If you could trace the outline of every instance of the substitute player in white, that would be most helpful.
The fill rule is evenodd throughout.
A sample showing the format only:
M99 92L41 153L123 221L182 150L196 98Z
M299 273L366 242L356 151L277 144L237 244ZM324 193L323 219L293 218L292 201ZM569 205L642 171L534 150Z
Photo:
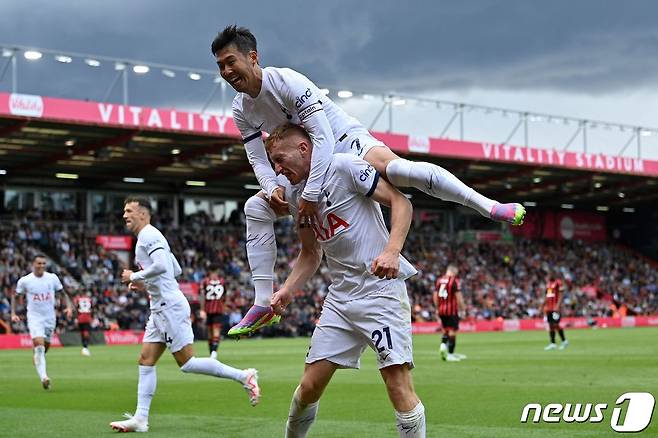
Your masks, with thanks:
M273 223L279 215L289 215L283 184L276 176L267 158L262 138L263 131L269 132L284 122L303 125L310 137L314 148L309 175L299 203L298 221L317 221L321 182L333 153L351 153L367 161L388 181L397 187L414 187L431 196L467 206L492 219L520 225L525 214L524 206L516 203L502 204L485 197L463 183L448 171L434 164L423 162L412 162L399 157L380 141L374 138L360 122L347 114L318 89L316 85L303 75L289 68L260 67L256 39L248 29L233 25L227 27L216 37L211 46L222 77L238 92L233 102L233 118L242 136L248 158L263 191L248 200L244 208L247 225L247 253L255 288L255 303L240 323L229 330L229 335L243 335L276 321L269 304L273 288L273 269L275 264L276 252Z
M300 223L299 234L302 245L298 259L282 288L274 294L271 303L274 311L281 314L291 301L294 292L302 288L318 268L324 251L332 281L325 299L321 316L313 334L304 372L299 385L294 392L286 428L286 437L305 437L317 414L319 399L337 368L359 368L361 355L368 346L375 351L379 368L395 412L400 437L425 437L424 407L414 390L410 371L413 367L410 305L404 280L416 273L415 268L400 254L410 225L412 214L411 204L402 194L380 177L372 165L351 154L335 154L330 159L326 173L320 181L321 198L318 204L319 220L312 224ZM313 144L305 129L293 124L286 124L276 129L267 140L267 149L277 172L284 175L294 187L287 187L290 204L296 209L312 164ZM391 207L391 231L389 236L378 202Z
M51 381L46 372L46 354L50 348L51 337L56 325L56 319L55 308L56 304L55 293L63 294L66 301L65 313L67 318L71 318L73 310L72 302L57 275L45 271L47 262L45 255L38 254L34 257L32 265L32 273L20 278L17 283L16 294L27 297L27 322L34 349L34 364L44 389L50 389ZM11 320L17 323L20 319L15 312L15 295L11 297Z
M193 335L190 318L190 307L175 278L182 272L179 264L172 252L166 239L159 230L150 224L150 203L146 198L130 197L125 200L123 217L128 229L137 236L135 259L141 270L134 272L130 270L124 270L121 276L122 282L127 283L132 290L148 292L151 312L146 327L139 363L139 375L137 408L134 415L124 414L128 419L109 423L113 429L124 432L147 432L150 404L156 388L156 363L168 346L181 371L187 373L202 374L234 380L242 384L247 393L252 407L259 403L260 391L257 381L258 375L255 369L238 370L211 358L195 358L193 347Z

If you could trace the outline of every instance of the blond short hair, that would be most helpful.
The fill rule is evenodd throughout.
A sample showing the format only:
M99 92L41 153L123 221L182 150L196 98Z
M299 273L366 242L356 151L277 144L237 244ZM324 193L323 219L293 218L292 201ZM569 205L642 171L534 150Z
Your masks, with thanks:
M288 122L280 125L272 131L269 136L265 141L265 147L267 152L269 153L271 148L278 142L295 135L300 136L306 139L311 145L311 141L309 135L303 127Z

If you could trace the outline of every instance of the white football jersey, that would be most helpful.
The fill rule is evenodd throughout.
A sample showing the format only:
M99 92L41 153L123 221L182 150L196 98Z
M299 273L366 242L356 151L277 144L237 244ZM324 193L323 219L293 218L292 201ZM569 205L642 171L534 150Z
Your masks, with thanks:
M135 250L135 261L141 269L146 269L154 263L152 256L156 251L164 251L166 258L166 271L152 278L144 280L150 299L150 304L151 310L162 310L176 303L186 299L180 289L175 277L181 273L180 265L171 251L167 240L159 230L150 224L148 224L139 232Z
M338 153L333 156L321 186L322 196L318 204L322 224L314 224L314 232L326 256L329 270L332 280L327 298L342 302L361 298L374 294L390 294L399 293L399 285L396 289L394 280L381 279L372 274L371 267L375 258L380 255L387 244L390 236L381 211L380 205L370 198L376 188L379 178L378 172L367 162L351 154ZM416 268L401 255L398 279L404 280L416 274ZM293 187L291 200L294 210L297 206L303 187L303 183Z
M24 294L27 298L27 303L28 321L31 316L39 316L45 318L55 318L55 293L63 290L63 286L57 275L49 272L44 272L42 276L38 277L33 273L27 275L20 278L17 283L16 294Z
M356 119L350 116L319 90L317 86L303 75L291 69L285 68L266 67L262 69L262 86L259 94L255 99L245 93L238 93L234 99L232 108L234 121L242 135L248 159L262 188L269 196L277 186L275 173L268 159L262 138L262 131L270 133L281 124L288 122L304 126L312 141L314 148L310 174L302 195L305 200L316 201L320 195L320 185L334 148L335 143L346 135L367 133L367 129Z

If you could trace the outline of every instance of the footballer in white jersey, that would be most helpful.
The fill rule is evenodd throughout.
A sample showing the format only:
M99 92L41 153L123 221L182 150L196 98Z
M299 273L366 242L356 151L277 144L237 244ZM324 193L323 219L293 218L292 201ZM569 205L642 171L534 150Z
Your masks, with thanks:
M148 423L151 401L155 392L157 379L155 366L164 351L168 347L182 372L200 374L231 379L241 384L246 391L251 405L255 407L260 397L257 371L252 368L241 370L231 367L212 358L195 358L193 346L194 338L191 325L189 303L180 290L175 277L182 273L181 267L172 252L166 239L160 231L150 224L151 214L149 199L139 197L130 197L125 200L123 217L127 228L137 236L135 259L140 268L137 272L125 268L121 275L122 282L127 283L132 291L148 293L151 303L151 312L147 321L139 363L139 378L137 396L137 407L134 415L128 414L126 420L114 421L109 424L114 430L125 432L147 432L149 427Z
M135 249L135 262L142 270L132 273L129 281L144 281L150 300L151 311L158 311L186 300L179 287L176 277L183 272L171 250L167 240L161 232L151 224L147 224L139 232ZM151 273L154 268L157 273ZM155 266L156 262L161 263Z
M72 301L64 289L57 275L45 271L46 265L46 257L40 254L34 257L32 267L32 273L22 277L18 281L16 289L16 295L27 297L27 323L34 348L34 364L44 389L50 389L51 381L46 372L46 360L45 356L50 346L51 338L56 326L56 315L55 311L56 301L56 294L62 294L67 303L65 314L67 318L71 318L73 310ZM11 297L11 318L13 322L17 322L21 319L16 315L15 295Z
M330 162L321 184L322 197L318 204L321 222L313 223L311 227L327 259L327 263L332 281L326 299L343 302L364 298L372 294L397 293L397 290L389 291L390 280L372 275L371 268L374 261L382 252L388 243L389 232L386 227L379 203L375 202L372 197L381 176L369 163L350 154L335 154ZM416 274L416 269L400 254L398 280L404 280ZM295 210L299 195L301 184L290 188L291 195L290 202Z
M263 191L249 199L244 206L247 229L246 247L255 291L255 303L239 324L231 328L228 333L237 336L248 334L272 322L274 314L269 304L273 288L273 270L276 258L276 246L273 223L278 216L289 214L289 194L284 193L285 184L276 178L266 154L263 141L263 130L269 133L284 121L303 126L313 143L310 171L299 201L296 213L298 223L319 221L318 203L321 196L320 185L333 153L351 153L370 163L387 181L397 187L413 187L433 197L467 206L492 219L520 225L526 212L519 203L501 204L480 194L466 185L446 169L430 162L412 162L398 156L380 141L371 136L361 123L341 109L311 81L303 75L289 68L260 67L256 38L248 29L231 25L222 30L213 41L211 48L222 77L238 92L233 103L233 119L241 133L249 161Z
M316 152L312 158L311 176L304 187L303 198L315 202L321 194L319 188L321 178L333 153L351 151L361 157L375 144L384 145L373 139L362 142L369 133L358 120L350 116L319 90L310 80L300 73L288 68L267 67L262 69L262 84L259 95L253 98L248 93L238 93L233 100L233 114L234 120L242 135L249 161L254 169L261 186L269 196L279 184L265 153L263 142L263 132L271 133L278 125L288 122L304 126L312 140Z
M302 288L318 268L324 251L332 281L324 302L321 316L312 336L303 376L294 394L288 418L286 436L305 436L316 415L319 398L336 370L340 368L359 368L361 355L368 346L375 352L379 368L395 410L400 436L425 437L424 408L414 390L410 371L413 367L410 305L404 280L417 272L400 254L410 226L412 211L409 201L382 178L370 164L352 155L336 154L332 158L321 183L324 198L318 203L319 221L312 224L300 224L301 251L288 278L280 290L273 295L271 305L278 314L291 302L294 292ZM304 129L294 124L286 124L275 129L267 141L267 150L277 173L283 174L295 188L288 191L302 190L310 170L313 145ZM391 206L391 232L387 232L378 202Z

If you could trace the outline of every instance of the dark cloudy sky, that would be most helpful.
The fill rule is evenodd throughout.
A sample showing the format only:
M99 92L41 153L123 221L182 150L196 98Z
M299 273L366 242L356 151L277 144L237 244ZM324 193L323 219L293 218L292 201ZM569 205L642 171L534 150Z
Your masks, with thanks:
M232 22L251 28L258 39L262 64L297 68L319 84L357 90L384 92L394 91L485 104L653 126L658 125L658 1L557 0L553 1L518 0L422 1L366 0L311 1L127 0L0 0L0 43L42 47L210 69L215 67L208 47L217 30ZM61 66L41 67L21 65L21 92L101 99L112 82L114 72L94 73L72 67L62 76ZM181 101L204 101L213 85L189 89L182 85L153 85L158 81L139 78L131 81L131 90L139 104L172 106ZM5 91L10 83L6 74L0 86ZM183 96L175 95L173 89L184 90ZM109 93L118 93L119 86Z

